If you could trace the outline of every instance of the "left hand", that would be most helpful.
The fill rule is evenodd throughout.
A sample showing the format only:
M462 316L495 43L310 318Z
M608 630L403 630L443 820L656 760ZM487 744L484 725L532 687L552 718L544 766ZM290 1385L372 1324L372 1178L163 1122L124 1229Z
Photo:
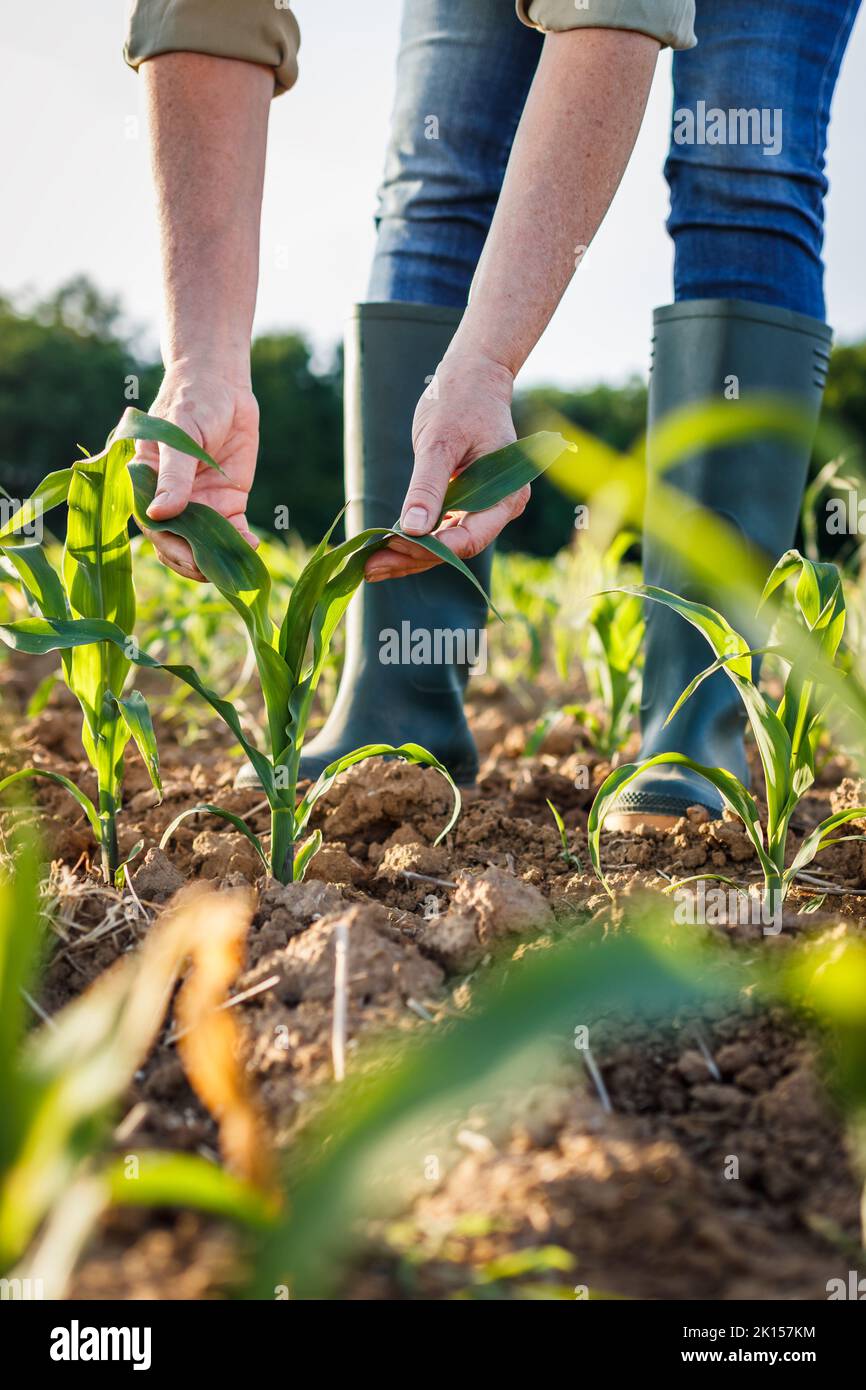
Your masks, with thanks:
M454 352L445 355L432 384L421 398L415 412L412 435L415 465L400 517L405 532L421 535L431 532L465 562L483 551L509 522L524 511L531 491L528 485L483 512L447 515L437 527L445 492L452 477L477 458L513 443L516 436L511 414L513 378L509 369L487 358ZM368 560L364 574L369 583L419 573L441 563L430 552L397 537Z

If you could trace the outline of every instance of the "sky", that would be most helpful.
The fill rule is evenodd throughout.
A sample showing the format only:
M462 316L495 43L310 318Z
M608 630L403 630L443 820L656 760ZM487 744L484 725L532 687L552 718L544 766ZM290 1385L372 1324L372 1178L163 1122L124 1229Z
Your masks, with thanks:
M145 344L154 349L159 331L159 260L138 78L121 60L127 0L44 0L7 7L0 37L0 109L4 202L0 226L0 293L48 292L73 275L84 271L104 289L120 295ZM363 296L373 242L373 216L392 100L400 0L295 0L302 36L299 83L272 107L262 234L262 264L256 330L298 328L310 338L323 365L340 337L349 305ZM543 339L525 366L520 383L553 382L567 386L619 381L646 368L651 310L671 298L671 247L663 226L668 196L661 172L670 120L669 53L662 55L639 142L613 207ZM828 315L841 341L866 337L864 142L866 131L866 20L861 16L845 59L831 126L826 240Z

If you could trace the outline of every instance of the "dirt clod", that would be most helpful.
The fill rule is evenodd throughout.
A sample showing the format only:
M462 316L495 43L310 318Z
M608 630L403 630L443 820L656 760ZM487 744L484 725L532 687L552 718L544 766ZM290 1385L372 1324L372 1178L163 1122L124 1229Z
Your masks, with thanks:
M154 847L147 851L143 862L131 876L134 889L139 897L154 902L161 903L171 897L185 882L184 876L161 849Z

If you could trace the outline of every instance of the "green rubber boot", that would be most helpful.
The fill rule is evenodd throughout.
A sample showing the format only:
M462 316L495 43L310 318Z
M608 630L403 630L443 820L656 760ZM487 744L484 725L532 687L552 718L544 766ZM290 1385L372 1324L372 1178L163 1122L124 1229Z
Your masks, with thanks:
M741 300L694 300L656 309L649 397L648 447L651 464L654 426L672 412L695 402L719 400L732 376L738 379L738 399L745 402L759 394L785 395L817 422L832 338L830 327L802 314ZM704 681L666 728L666 717L691 679L712 662L712 652L703 636L682 618L659 603L647 602L640 759L675 750L704 764L725 768L748 786L744 708L734 685L722 671ZM790 441L768 435L697 452L664 474L664 480L682 496L680 522L687 529L693 503L714 511L767 554L767 570L793 542L810 457L810 441ZM688 769L672 766L652 769L625 788L606 819L606 829L629 829L642 822L665 828L692 806L704 806L712 819L722 816L723 802L713 787ZM724 610L722 598L691 580L679 564L648 532L644 540L644 582ZM647 511L653 507L652 469L648 479Z
M485 602L467 579L445 564L420 575L362 585L350 604L347 617L345 661L335 702L322 729L303 750L299 777L315 779L336 758L368 743L419 743L443 762L458 783L472 784L478 769L478 755L462 708L469 668L482 650L487 617ZM419 304L388 302L356 305L347 330L345 348L345 456L346 530L349 537L368 527L390 526L399 517L412 469L411 429L415 407L437 367L462 317L462 310ZM489 592L493 546L468 563L485 590ZM237 786L257 786L254 770L247 764L236 779Z

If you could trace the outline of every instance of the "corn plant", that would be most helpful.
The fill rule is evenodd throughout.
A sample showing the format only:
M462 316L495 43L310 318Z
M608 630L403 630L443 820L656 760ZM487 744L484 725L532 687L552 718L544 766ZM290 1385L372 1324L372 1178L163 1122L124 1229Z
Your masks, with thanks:
M571 681L576 659L580 661L591 695L600 711L575 702L545 712L529 736L524 752L529 757L538 751L551 727L564 715L578 719L593 748L604 758L610 758L619 750L629 735L632 718L639 704L641 684L641 648L644 630L643 607L638 597L620 590L608 589L590 595L588 610L582 602L580 617L567 622L559 621L554 630L554 661L560 680ZM621 531L603 552L591 551L588 546L579 547L571 556L567 578L570 586L586 592L587 580L597 589L599 583L614 582L626 553L638 537L632 531Z
M193 584L162 564L145 537L132 537L132 554L137 600L137 638L141 647L164 663L186 661L232 702L259 737L263 735L259 708L246 698L256 663L243 626L234 622L234 609L212 585ZM161 695L160 718L163 724L172 726L172 734L182 748L204 735L211 712L188 685L175 680ZM284 539L263 537L258 552L270 572L272 602L284 606L310 552L300 539L294 536ZM318 703L330 701L336 688L340 653L336 642L319 686Z
M582 872L582 864L579 856L572 852L569 846L568 836L562 815L552 801L547 797L546 802L553 818L560 839L561 849L561 858L570 867L575 868L578 872Z
M634 594L607 593L598 595L588 616L584 642L584 671L591 691L607 714L599 724L593 740L596 749L603 757L610 757L619 750L629 733L632 718L639 706L641 683L640 653L644 631L641 601Z
M224 720L255 769L272 812L269 850L242 818L211 803L188 808L165 830L164 845L183 817L205 811L226 819L252 842L266 869L281 882L301 880L322 839L318 830L303 840L314 805L343 771L368 758L384 755L435 768L450 784L454 800L452 813L439 838L449 833L460 810L460 795L446 768L426 750L415 743L366 745L331 763L298 802L299 767L312 701L337 628L362 578L370 553L402 533L400 526L369 529L329 549L336 520L294 583L283 621L277 628L269 611L271 580L264 562L223 516L201 504L191 503L179 517L156 523L145 515L155 493L156 473L144 464L129 465L133 513L139 524L153 530L169 530L188 541L199 569L233 607L246 627L257 667L266 714L268 751L261 750L245 733L235 706L209 689L191 667L161 663L138 647L127 628L109 614L71 619L45 616L0 626L0 636L21 651L73 650L88 644L116 644L139 666L167 670L197 691ZM543 432L476 461L448 485L442 515L486 509L535 478L567 447L559 435ZM201 459L203 452L181 430L135 410L127 410L112 439L159 438ZM470 569L433 534L410 539L457 569L483 593Z
M49 474L0 531L0 548L19 578L30 608L45 621L66 624L106 623L126 635L132 633L136 615L128 526L134 500L128 468L135 446L129 438L114 438L100 455L78 459L71 467ZM110 882L123 871L118 857L117 816L120 808L125 748L132 738L141 753L158 797L161 793L158 752L151 716L142 693L126 688L131 665L130 643L91 639L85 644L58 644L63 678L82 708L82 744L97 778L97 804L78 786L58 771L33 767L21 769L0 781L0 792L22 779L44 777L66 788L86 814L100 850L104 877ZM68 505L67 536L58 565L43 543L21 538L42 513L64 502ZM51 648L14 641L15 624L7 625L3 635L20 650L44 652ZM203 452L189 440L190 451L201 457Z
M845 598L840 574L833 564L811 562L792 549L779 560L765 584L761 606L791 579L797 578L793 593L794 620L809 643L809 651L788 662L784 660L785 647L769 648L782 658L784 689L776 709L759 689L753 677L753 660L760 654L714 609L649 585L628 590L676 611L703 634L717 659L691 681L668 716L668 723L706 678L722 670L734 684L744 704L761 763L767 807L766 835L760 821L757 804L747 788L728 770L702 765L679 752L669 752L615 769L600 787L589 814L588 837L593 865L604 886L608 887L600 863L600 840L605 817L623 788L650 767L675 764L690 768L717 788L726 806L741 820L764 873L764 911L776 915L798 873L822 850L849 837L836 834L845 824L866 818L866 807L849 808L825 819L807 835L788 867L785 862L790 822L801 799L815 780L815 753L828 700L821 690L821 667L838 674L838 656L845 625ZM683 883L711 877L738 886L723 875L699 874Z

